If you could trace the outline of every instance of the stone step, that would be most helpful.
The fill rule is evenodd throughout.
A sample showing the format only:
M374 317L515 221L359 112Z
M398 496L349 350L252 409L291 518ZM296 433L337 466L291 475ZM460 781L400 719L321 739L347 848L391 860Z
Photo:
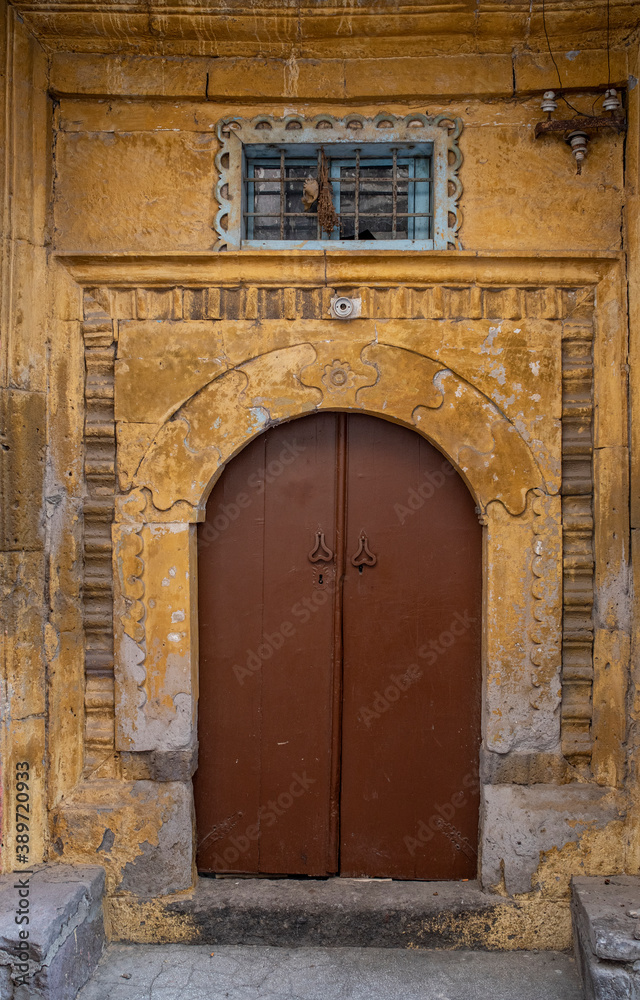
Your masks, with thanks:
M0 875L0 1000L25 1000L31 998L42 1000L73 1000L78 991L92 974L101 956L105 940L102 903L105 880L104 869L100 867L58 864Z
M199 878L194 891L147 900L121 896L105 899L110 940L133 943L173 943L296 946L333 946L407 948L441 948L476 947L495 950L519 948L557 949L570 947L570 920L568 901L515 900L483 892L476 882L427 882L337 878L321 879Z
M583 984L585 1000L640 1000L640 876L622 876L605 877L573 877L572 882L572 914L576 957Z

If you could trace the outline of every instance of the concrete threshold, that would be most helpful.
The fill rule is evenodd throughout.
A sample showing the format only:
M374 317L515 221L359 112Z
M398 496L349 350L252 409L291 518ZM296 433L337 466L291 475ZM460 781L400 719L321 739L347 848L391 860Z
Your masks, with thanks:
M108 937L113 941L136 943L174 943L248 945L409 948L478 948L492 950L537 949L564 949L571 946L571 924L568 900L546 900L540 897L515 900L483 892L476 882L423 882L334 878L326 879L200 878L192 892L150 899L110 896L105 901Z

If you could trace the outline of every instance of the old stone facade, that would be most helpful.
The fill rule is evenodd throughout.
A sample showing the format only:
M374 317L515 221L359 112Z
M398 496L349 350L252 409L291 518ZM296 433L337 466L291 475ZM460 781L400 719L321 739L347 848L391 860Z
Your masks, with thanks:
M4 113L2 307L3 608L5 624L2 666L3 871L16 867L15 763L31 762L30 860L104 865L112 935L132 940L190 936L166 910L174 894L189 891L195 880L192 775L197 764L198 633L196 527L216 478L242 447L269 425L324 409L360 411L392 420L426 435L464 475L484 526L484 607L481 884L496 895L496 921L484 940L493 947L555 947L570 942L569 881L572 875L639 873L635 520L639 518L633 413L638 381L638 5L611 2L610 52L606 45L606 4L547 3L548 29L569 100L588 112L609 81L621 93L628 130L593 135L581 174L561 136L534 137L542 92L557 85L539 13L528 5L459 3L457 13L400 3L332 8L202 3L178 9L164 3L116 5L17 0L2 7ZM455 131L461 157L452 186L446 249L242 249L230 242L219 180L225 126L233 120L247 135L257 119L373 121L382 113L398 119L436 120L447 142ZM360 299L360 317L344 324L330 317L330 302L338 294ZM323 376L336 359L350 376L338 386ZM501 917L500 901L509 897L521 904Z

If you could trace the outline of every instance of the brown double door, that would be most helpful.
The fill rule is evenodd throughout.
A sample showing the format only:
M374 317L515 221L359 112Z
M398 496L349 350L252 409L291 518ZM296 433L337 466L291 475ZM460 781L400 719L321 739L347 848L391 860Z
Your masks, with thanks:
M475 877L477 867L478 761L480 734L481 533L472 498L462 480L435 448L414 432L369 416L326 413L280 425L257 438L230 463L211 494L198 542L200 650L199 765L195 778L199 870L206 872L448 879Z

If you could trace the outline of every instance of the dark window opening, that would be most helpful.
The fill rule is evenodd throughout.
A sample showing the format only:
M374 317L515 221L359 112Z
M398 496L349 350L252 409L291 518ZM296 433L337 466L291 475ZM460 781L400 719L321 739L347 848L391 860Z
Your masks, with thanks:
M329 233L323 230L319 216L317 199L322 150L310 146L253 147L245 159L244 233L246 239L257 241L359 240L429 240L433 238L432 159L430 143L410 147L370 144L357 148L341 146L324 146L332 203L339 222Z

